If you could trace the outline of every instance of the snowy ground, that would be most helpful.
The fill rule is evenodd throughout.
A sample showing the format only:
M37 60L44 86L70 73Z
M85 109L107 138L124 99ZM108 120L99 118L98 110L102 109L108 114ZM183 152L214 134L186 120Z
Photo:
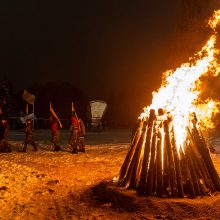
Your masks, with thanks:
M86 153L80 153L76 155L71 154L67 145L68 131L61 132L61 140L63 151L59 152L53 152L50 143L50 131L37 131L35 138L39 145L39 151L35 152L30 149L25 153L17 152L22 146L24 135L22 131L13 131L10 135L10 142L13 148L13 152L8 154L0 154L0 219L60 219L220 219L220 194L193 200L189 199L163 199L152 197L145 198L141 197L140 201L145 208L139 209L128 209L125 207L120 207L110 202L100 202L94 194L92 188L98 185L102 180L111 179L118 174L120 168L128 149L130 138L130 132L122 130L118 131L107 131L96 133L89 133L86 142ZM220 154L212 154L215 166L220 175ZM211 140L215 145L216 150L220 153L220 142L216 137ZM134 194L134 192L128 192L128 194Z

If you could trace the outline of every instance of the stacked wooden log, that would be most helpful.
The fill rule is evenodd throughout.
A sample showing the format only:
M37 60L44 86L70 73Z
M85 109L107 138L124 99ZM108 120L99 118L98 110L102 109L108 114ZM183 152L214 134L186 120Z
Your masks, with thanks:
M118 185L121 186L136 190L140 195L155 195L161 197L186 197L195 198L196 196L209 195L216 191L220 191L220 179L216 171L211 158L209 150L201 131L198 126L195 114L192 115L190 126L186 127L187 135L182 148L177 148L175 132L171 117L165 115L162 109L159 109L157 115L153 109L151 109L148 118L140 120L136 130L133 134L130 147L120 171L118 182Z

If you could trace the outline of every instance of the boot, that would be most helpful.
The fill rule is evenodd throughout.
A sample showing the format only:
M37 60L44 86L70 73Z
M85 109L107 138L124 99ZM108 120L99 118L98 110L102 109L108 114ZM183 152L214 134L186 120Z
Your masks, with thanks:
M85 145L81 144L79 148L79 152L83 152L84 154L85 150Z
M211 153L216 153L216 152L213 146L210 146L209 148Z
M72 154L77 154L79 152L76 150L71 151Z
M72 149L71 153L75 154L79 153L78 152L77 148L73 148L73 151Z
M60 146L56 145L54 151L60 151L60 149L61 151Z
M79 152L83 152L84 154L85 150L85 147L81 147L79 150Z
M32 144L33 148L33 151L37 151L37 145L33 140Z
M8 152L8 153L12 151L10 147L8 146L7 145L6 152Z

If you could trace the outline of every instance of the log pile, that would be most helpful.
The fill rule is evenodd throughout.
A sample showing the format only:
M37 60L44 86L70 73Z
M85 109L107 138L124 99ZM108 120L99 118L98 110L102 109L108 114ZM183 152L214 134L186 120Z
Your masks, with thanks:
M161 197L185 197L194 198L197 196L209 195L216 191L220 191L220 179L216 171L210 156L210 153L202 133L197 124L197 119L195 114L192 114L191 124L186 128L187 134L183 148L178 149L177 146L174 128L170 117L162 117L165 116L162 109L158 109L157 115L152 108L147 119L140 120L136 130L133 134L130 147L120 171L117 185L136 190L140 195L155 195Z

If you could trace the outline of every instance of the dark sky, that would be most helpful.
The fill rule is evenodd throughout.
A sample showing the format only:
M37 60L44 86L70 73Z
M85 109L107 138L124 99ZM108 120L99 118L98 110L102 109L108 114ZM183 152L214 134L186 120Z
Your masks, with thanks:
M167 1L163 0L127 1L113 0L106 1L102 0L62 1L43 1L32 0L28 1L7 1L4 6L1 6L1 51L0 70L1 76L14 81L17 87L26 87L36 82L41 83L45 83L49 81L64 82L70 82L75 86L83 89L86 93L98 98L102 96L106 96L113 92L124 90L133 90L137 92L145 91L145 87L150 89L157 89L161 76L161 71L167 70L166 57L169 52L169 44L173 31L175 15L175 0L171 0Z

